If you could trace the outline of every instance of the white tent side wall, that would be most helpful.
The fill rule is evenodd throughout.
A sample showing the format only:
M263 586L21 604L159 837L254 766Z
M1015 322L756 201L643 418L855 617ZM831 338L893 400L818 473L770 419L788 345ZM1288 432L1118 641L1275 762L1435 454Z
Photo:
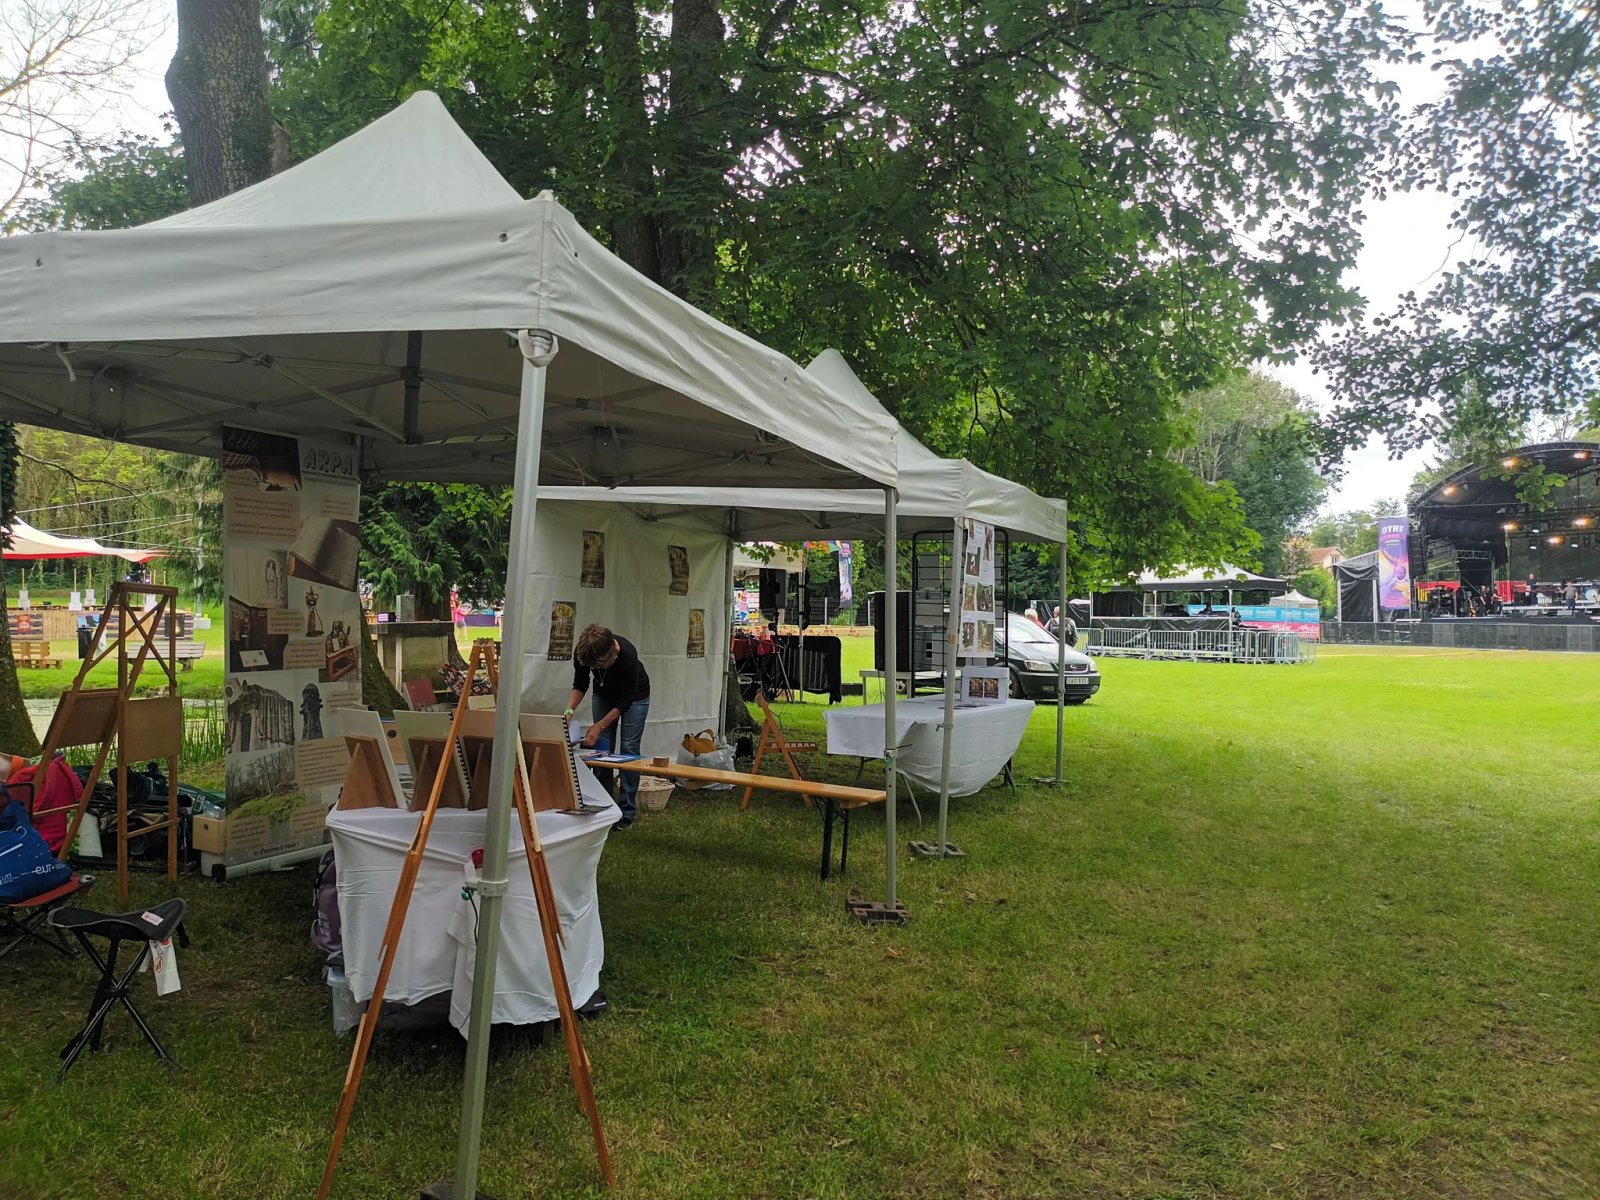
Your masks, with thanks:
M633 642L651 678L651 702L642 750L647 755L671 754L686 733L719 726L719 707L729 645L728 615L724 610L726 538L698 522L645 521L619 505L541 501L535 530L533 564L514 602L524 605L528 641L522 671L524 711L559 713L565 707L574 677L570 651L560 661L548 658L552 603L565 600L576 604L574 635L590 623L600 623ZM605 588L581 587L585 531L604 534ZM687 596L670 595L669 544L687 549L690 570ZM688 658L690 614L695 608L704 611L704 657ZM577 716L586 724L590 714L587 697Z

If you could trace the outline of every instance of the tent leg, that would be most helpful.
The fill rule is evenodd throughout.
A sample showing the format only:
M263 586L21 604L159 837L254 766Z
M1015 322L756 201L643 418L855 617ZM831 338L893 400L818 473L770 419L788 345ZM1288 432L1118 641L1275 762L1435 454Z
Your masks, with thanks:
M508 847L515 755L496 754L490 764L490 790L479 896L480 912L455 1180L455 1196L471 1198L476 1195L497 958L500 944L503 899L507 884ZM543 331L529 331L522 340L524 355L520 398L513 514L500 665L501 676L495 716L495 742L501 746L517 745L520 737L521 680L526 622L520 591L531 563L547 370L555 349L553 336Z
M896 683L898 659L897 612L897 569L898 563L897 490L885 486L884 549L885 578L883 623L886 655L884 717L884 735L886 870L886 895L882 902L846 900L847 909L860 920L869 924L904 924L910 915L896 896L897 837L896 832Z
M718 728L725 742L734 732L727 727L730 665L728 659L732 654L734 552L737 535L737 517L734 510L730 510L724 574L724 602L723 609L727 631L723 647L725 654L722 672L721 701L718 710Z
M931 856L941 858L959 852L948 843L948 811L956 690L958 685L957 656L961 620L964 546L963 537L963 521L958 517L952 524L949 607L944 664L945 687L941 753L941 775L936 845L931 848Z
M1056 742L1055 774L1052 778L1035 780L1042 784L1056 786L1064 784L1064 747L1065 669L1066 655L1065 630L1070 619L1067 591L1067 544L1063 541L1059 546L1060 561L1059 568L1058 603L1060 615L1057 621L1058 654L1057 671Z

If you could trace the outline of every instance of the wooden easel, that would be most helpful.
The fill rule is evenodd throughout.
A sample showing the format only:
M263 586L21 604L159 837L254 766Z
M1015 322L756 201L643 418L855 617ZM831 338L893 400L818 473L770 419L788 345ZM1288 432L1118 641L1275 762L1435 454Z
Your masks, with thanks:
M71 819L59 857L67 858L113 744L117 744L114 765L117 800L117 878L119 903L128 897L128 818L127 767L140 760L167 758L168 800L166 820L141 827L137 833L167 831L168 879L176 880L178 860L178 766L182 743L183 717L177 679L177 588L115 581L79 673L61 699L45 737L41 763L48 764L56 753L68 747L98 745L95 759ZM133 700L133 690L148 660L161 672L167 695ZM118 680L114 688L86 688L87 674L113 654L117 656ZM163 655L157 641L163 618L167 621L166 651ZM140 610L134 596L153 597L156 603ZM107 629L115 619L116 634L108 640ZM136 655L131 656L130 639L136 637Z
M759 775L762 761L770 748L781 753L794 779L802 782L805 777L793 757L793 751L814 751L819 748L815 741L792 741L787 739L762 690L758 688L756 698L763 715L763 722L756 752L750 771L751 775ZM741 811L747 809L751 801L753 786L746 786L741 802ZM814 797L809 793L801 793L808 808L812 806Z
M546 860L529 801L529 772L521 736L514 747L517 759L513 776L513 800L521 825L544 945L555 993L574 1086L590 1124L602 1173L609 1186L616 1182L593 1088L591 1064L582 1043L561 951L565 941ZM327 1200L377 1023L427 841L449 772L442 770L435 773L428 801L405 859L382 943L382 956L373 992L363 1013L336 1116L332 1142L316 1198ZM474 642L463 687L453 715L445 750L453 756L459 747L477 672L482 665L493 689L498 690L498 643L485 639ZM535 749L535 768L547 750L541 745Z

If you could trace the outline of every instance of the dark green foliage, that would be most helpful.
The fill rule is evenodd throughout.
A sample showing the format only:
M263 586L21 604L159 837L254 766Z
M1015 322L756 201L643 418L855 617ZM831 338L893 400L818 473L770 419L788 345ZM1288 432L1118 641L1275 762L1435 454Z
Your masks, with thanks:
M409 592L416 596L418 620L450 619L450 589L457 588L463 601L475 604L500 602L505 587L511 499L510 489L462 485L405 484L370 486L362 492L362 577L372 584L381 603L390 604L396 595Z
M65 167L43 174L36 179L42 194L21 201L6 230L20 232L56 229L99 229L122 228L151 221L186 210L190 204L181 150L176 141L164 145L144 135L128 134L103 142L80 144Z
M912 430L930 443L1069 501L1081 531L1071 557L1074 575L1095 578L1173 562L1247 557L1253 541L1234 495L1203 485L1173 460L1175 398L1262 352L1288 350L1352 302L1337 277L1356 249L1350 218L1362 159L1388 135L1394 109L1370 75L1392 32L1376 10L1214 0L1179 6L994 6L977 18L968 5L715 4L681 0L668 20L624 0L529 10L519 4L440 5L432 0L284 0L266 5L277 111L302 156L357 128L418 87L434 88L507 178L526 194L548 187L636 269L799 360L835 345Z
M39 754L41 748L22 700L20 684L12 651L8 625L0 621L0 683L0 752L27 755ZM19 458L16 426L10 422L0 422L0 548L9 546L11 541L10 528L15 519ZM0 575L0 613L6 608L4 578Z
M1594 285L1600 269L1600 131L1594 119L1600 76L1600 12L1568 0L1433 0L1425 6L1433 42L1426 59L1444 79L1443 95L1417 108L1406 135L1383 165L1384 183L1393 189L1448 194L1457 238L1451 260L1424 288L1402 296L1395 309L1357 324L1322 352L1341 403L1330 428L1334 447L1358 443L1375 430L1397 448L1415 446L1491 417L1507 431L1535 415L1564 419L1588 409L1593 421L1600 380L1600 297Z

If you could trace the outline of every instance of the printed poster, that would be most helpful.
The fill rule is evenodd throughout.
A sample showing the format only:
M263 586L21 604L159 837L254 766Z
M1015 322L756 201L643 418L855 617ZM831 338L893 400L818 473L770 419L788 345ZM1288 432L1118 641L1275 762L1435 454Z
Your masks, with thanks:
M326 837L322 816L338 795L346 756L342 740L327 736L330 709L359 703L359 621L363 619L357 591L360 547L358 462L354 446L227 427L223 432L225 647L227 843L221 859L231 865L320 845Z
M582 536L582 558L580 576L580 586L586 588L604 589L605 585L605 534L600 531L584 530Z
M687 656L691 658L704 658L706 653L705 638L705 610L701 608L690 609L687 651Z
M1385 610L1407 609L1411 608L1409 565L1409 518L1403 515L1377 518L1378 540L1379 592L1381 608Z
M848 541L839 541L838 546L838 559L840 602L841 607L853 605L853 581L852 577L853 551L853 543Z
M574 654L576 602L558 600L551 603L550 624L547 657L548 661L571 660Z
M682 546L668 545L668 555L670 578L669 594L677 596L687 596L689 591L689 561L687 548Z
M961 628L958 650L958 658L988 658L994 655L995 598L994 526L967 518L963 523L962 552L959 559L962 576L961 596L962 600Z

